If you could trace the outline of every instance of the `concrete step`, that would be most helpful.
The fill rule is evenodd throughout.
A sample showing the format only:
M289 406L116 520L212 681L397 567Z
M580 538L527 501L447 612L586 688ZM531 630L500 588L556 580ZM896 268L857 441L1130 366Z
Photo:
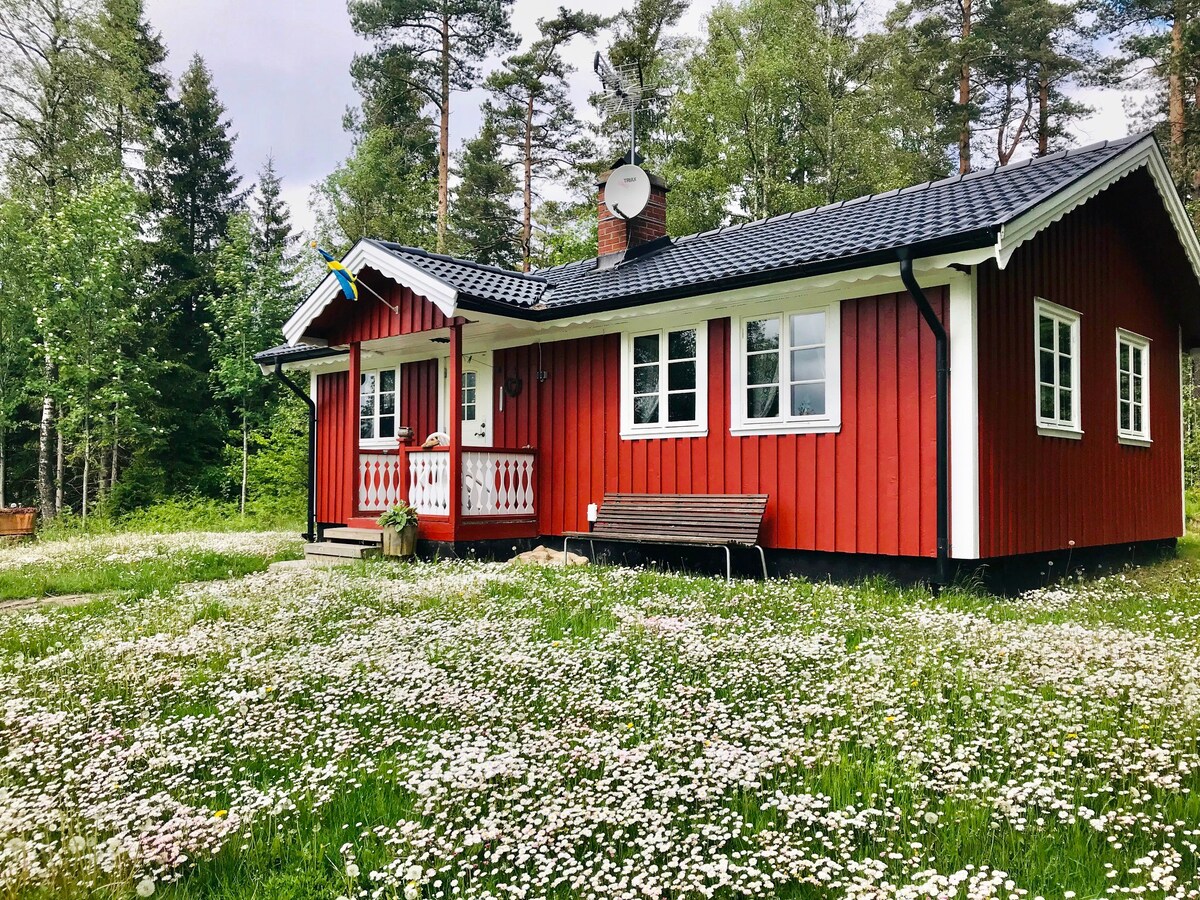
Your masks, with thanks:
M334 558L351 560L379 556L381 552L381 547L350 543L323 542L305 544L305 558L311 560Z
M336 527L324 530L324 538L327 541L353 543L382 544L382 530L377 528Z

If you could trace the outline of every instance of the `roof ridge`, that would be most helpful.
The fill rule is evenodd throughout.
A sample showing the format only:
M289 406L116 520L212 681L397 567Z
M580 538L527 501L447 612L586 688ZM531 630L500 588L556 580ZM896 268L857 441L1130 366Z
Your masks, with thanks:
M434 260L438 260L464 266L494 274L515 277L520 279L546 283L545 279L533 274L506 269L463 258L431 252L422 248L399 244L400 243L367 238L367 240L390 252L400 251L410 253Z

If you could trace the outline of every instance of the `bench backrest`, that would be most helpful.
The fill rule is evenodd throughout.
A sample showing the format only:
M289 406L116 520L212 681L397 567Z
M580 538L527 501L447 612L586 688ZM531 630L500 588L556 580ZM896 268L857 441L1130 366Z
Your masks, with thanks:
M593 535L633 538L655 535L672 537L681 540L689 538L702 542L754 545L758 542L758 536L768 499L766 494L741 494L677 495L605 493L593 531Z

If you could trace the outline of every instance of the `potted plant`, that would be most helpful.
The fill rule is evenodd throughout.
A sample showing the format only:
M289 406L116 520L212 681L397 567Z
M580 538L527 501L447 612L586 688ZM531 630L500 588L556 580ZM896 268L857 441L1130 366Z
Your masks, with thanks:
M382 550L384 555L390 557L406 558L414 556L418 534L417 512L403 500L379 517L378 523L383 530Z
M0 508L0 537L11 537L30 536L34 534L36 529L36 510L32 508L23 508L14 506L9 508Z

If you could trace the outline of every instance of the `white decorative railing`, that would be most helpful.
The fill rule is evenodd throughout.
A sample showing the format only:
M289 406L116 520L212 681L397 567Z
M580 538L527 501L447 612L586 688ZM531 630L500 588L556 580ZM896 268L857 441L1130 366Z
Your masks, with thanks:
M450 454L441 450L427 452L412 452L406 455L409 461L409 504L420 514L439 516L448 516L450 507L449 472L450 466Z
M358 508L364 512L382 512L399 502L402 497L401 482L401 457L393 454L361 452L359 456L358 474L359 478L358 493L359 497Z
M534 499L535 477L535 454L531 451L487 450L464 450L462 466L463 471L462 512L464 516L533 516L536 512Z

